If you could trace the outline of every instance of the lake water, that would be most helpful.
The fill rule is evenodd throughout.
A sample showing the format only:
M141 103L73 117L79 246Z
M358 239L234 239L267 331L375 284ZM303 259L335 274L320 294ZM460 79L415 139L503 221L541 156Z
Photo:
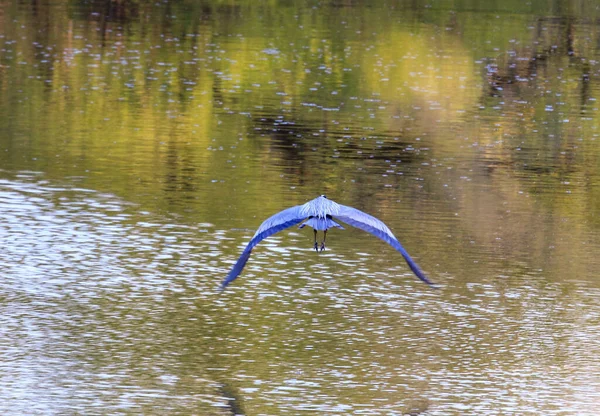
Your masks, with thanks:
M595 2L506 2L491 5L454 2L333 1L239 2L4 2L0 8L0 414L102 414L279 415L290 414L425 415L595 415L600 407L600 39ZM322 195L382 218L439 289L432 289L414 277L398 252L378 239L353 228L329 231L326 251L314 253L312 230L292 228L265 240L255 250L242 275L222 293L216 289L264 218Z

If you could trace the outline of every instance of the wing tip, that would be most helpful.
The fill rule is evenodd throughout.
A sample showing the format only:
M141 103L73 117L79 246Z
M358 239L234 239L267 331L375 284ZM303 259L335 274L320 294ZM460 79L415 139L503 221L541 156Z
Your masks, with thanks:
M222 292L226 289L229 284L235 280L239 275L241 271L237 273L233 274L235 270L235 269L220 283L219 287L219 291Z
M404 249L402 254L407 264L416 277L433 288L438 289L439 287L427 277L417 264L408 254Z
M417 277L428 285L432 288L437 290L441 288L435 283L430 280L429 279L429 278L424 275L419 276L418 274Z

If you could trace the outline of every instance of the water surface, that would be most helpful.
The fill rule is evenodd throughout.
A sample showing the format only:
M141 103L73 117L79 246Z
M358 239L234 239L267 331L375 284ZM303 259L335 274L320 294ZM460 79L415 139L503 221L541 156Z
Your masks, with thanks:
M0 6L0 385L0 411L13 414L361 414L365 415L418 414L594 415L600 403L599 250L600 173L598 34L595 3L510 2L488 7L450 3L354 2L238 2L111 3L8 3ZM434 291L416 279L394 249L356 229L332 230L324 253L312 251L312 230L289 229L258 245L241 277L222 294L215 290L261 222L275 212L323 194L383 219L440 289Z

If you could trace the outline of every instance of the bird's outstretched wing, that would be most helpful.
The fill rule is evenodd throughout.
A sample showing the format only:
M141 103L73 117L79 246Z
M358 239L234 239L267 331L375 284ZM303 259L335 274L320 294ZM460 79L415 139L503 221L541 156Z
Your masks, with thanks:
M416 263L410 256L387 226L380 220L372 216L357 209L348 206L340 205L339 212L334 217L347 224L365 231L385 241L402 254L410 268L419 279L430 285L434 284L429 280Z
M276 233L299 223L306 219L306 215L302 213L302 205L298 205L282 211L270 217L262 223L242 253L240 257L230 272L221 284L221 289L223 289L234 280L240 274L249 258L253 248L262 240Z

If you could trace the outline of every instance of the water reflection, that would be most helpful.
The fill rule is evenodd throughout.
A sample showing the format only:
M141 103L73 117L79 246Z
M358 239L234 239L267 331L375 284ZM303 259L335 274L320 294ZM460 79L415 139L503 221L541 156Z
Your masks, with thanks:
M1 238L6 244L0 261L4 278L1 290L3 296L6 335L3 339L6 371L11 376L3 380L3 392L9 392L2 406L9 412L29 412L32 408L41 412L71 412L75 409L133 409L146 403L176 409L185 405L172 400L176 395L181 374L165 368L168 357L153 359L154 355L163 356L162 345L171 343L176 334L163 333L165 315L172 313L166 300L189 285L200 291L193 279L200 269L210 269L216 246L206 247L193 257L206 259L202 268L180 256L196 248L190 244L190 237L207 233L213 225L205 224L190 228L171 223L157 222L155 217L132 210L132 206L111 196L79 188L50 186L46 181L18 182L3 180L1 197L3 224L0 230ZM218 390L213 382L199 378L194 381L206 391ZM206 409L221 401L217 395L204 399ZM167 338L152 339L158 332ZM220 233L214 233L211 238L219 239Z
M239 2L20 2L0 4L0 331L0 410L4 413L96 413L293 414L303 411L333 414L595 414L598 407L598 267L600 194L598 120L598 12L595 2L524 2L510 0L494 5L375 1L267 3ZM215 290L263 217L323 193L382 218L443 290L426 291L385 244L351 229L328 237L330 251L315 256L310 235L293 229L261 244L240 283L219 297Z

